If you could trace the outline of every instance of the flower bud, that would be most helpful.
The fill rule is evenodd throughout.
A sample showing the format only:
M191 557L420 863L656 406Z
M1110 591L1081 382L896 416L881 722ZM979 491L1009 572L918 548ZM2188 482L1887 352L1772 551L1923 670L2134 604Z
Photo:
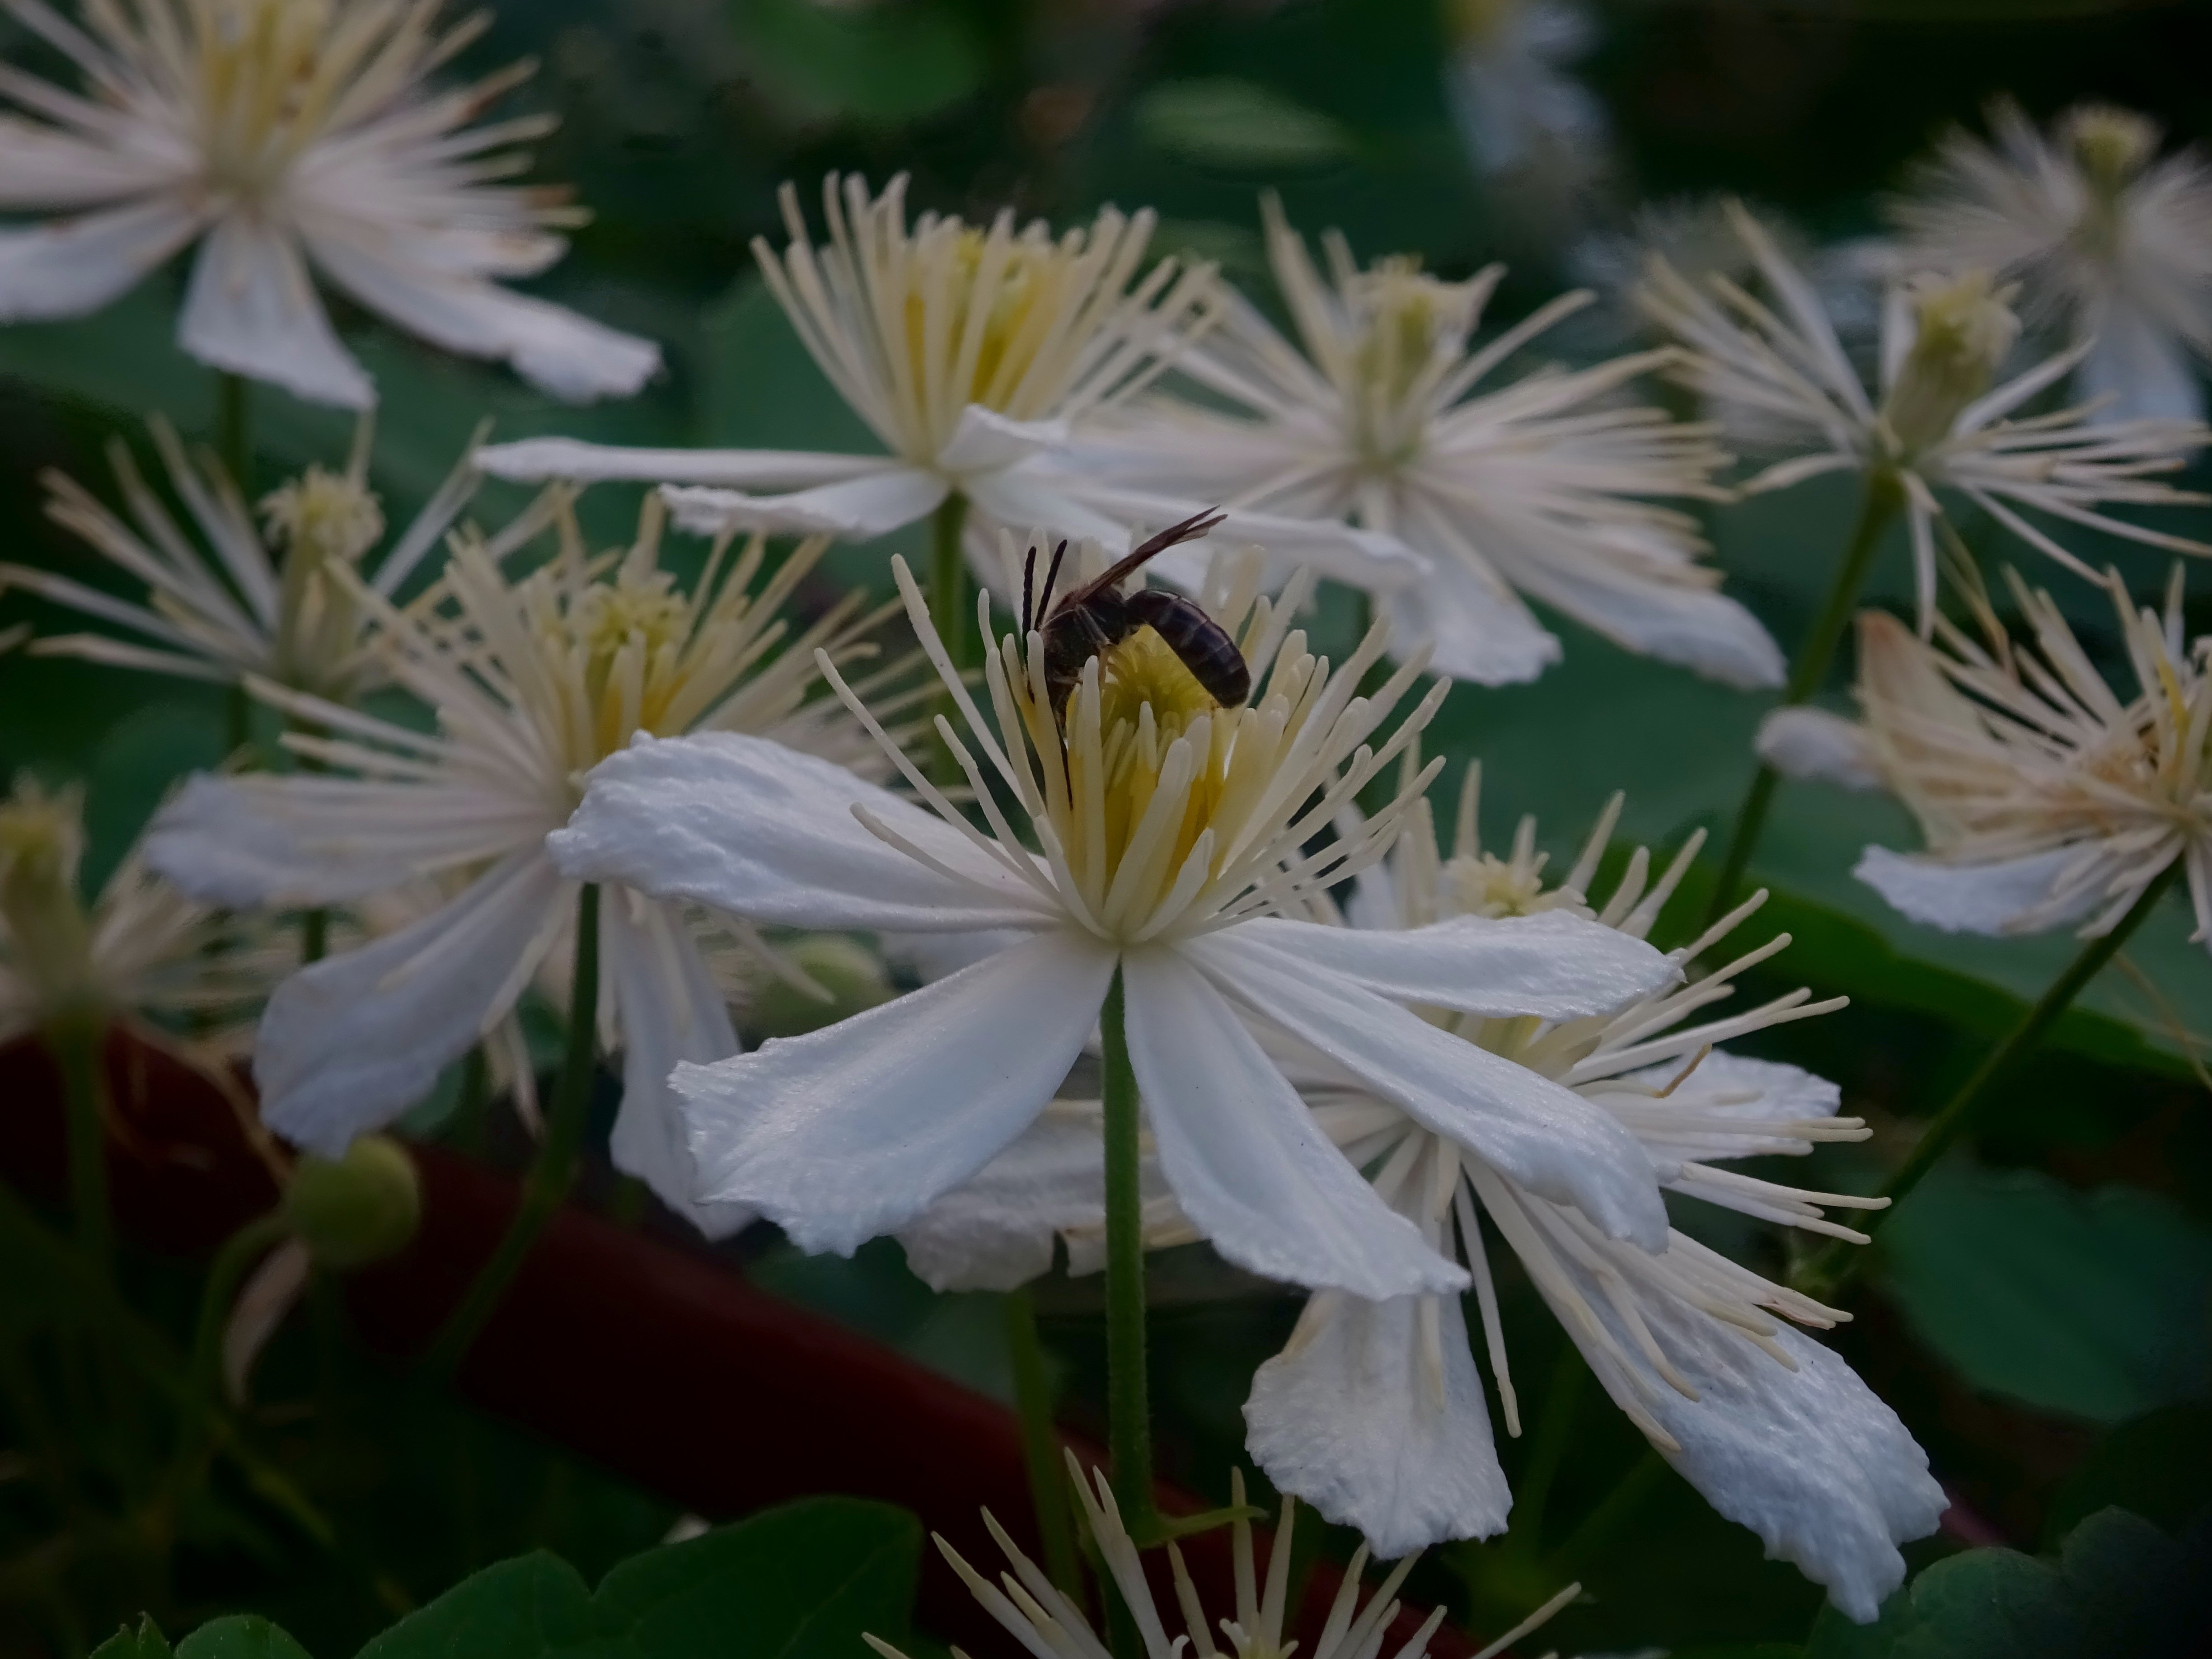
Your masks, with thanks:
M356 1139L341 1158L331 1160L312 1155L303 1156L295 1167L282 1202L285 1222L320 1266L342 1270L367 1265L397 1254L411 1240L419 1225L421 1209L419 1182L412 1160L397 1141L385 1136L365 1136Z
M1881 414L1901 459L1914 456L1948 437L1960 412L1991 387L1996 371L2020 334L2021 323L2008 304L2013 289L1996 289L1988 271L1975 270L1952 279L1923 276L1908 284L1901 298L1912 317L1913 341L1884 399Z
M781 976L766 981L752 996L747 1024L761 1038L797 1036L825 1027L888 1001L895 994L878 957L858 943L841 935L827 934L807 937L783 949L784 959L828 994L826 1000Z
M75 787L48 796L28 775L19 777L11 795L0 804L0 918L9 963L31 988L44 1015L53 1016L73 1012L92 993L90 932L76 887L82 848L82 789Z

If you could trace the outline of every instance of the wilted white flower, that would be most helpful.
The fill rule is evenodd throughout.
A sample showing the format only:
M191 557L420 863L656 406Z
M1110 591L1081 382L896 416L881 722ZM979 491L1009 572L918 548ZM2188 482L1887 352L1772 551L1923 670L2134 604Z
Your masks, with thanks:
M1179 1547L1168 1546L1184 1634L1171 1636L1103 1473L1085 1474L1070 1452L1066 1468L1097 1557L1132 1615L1148 1659L1220 1659L1219 1631L1235 1659L1286 1659L1301 1644L1285 1636L1286 1615L1296 1614L1289 1601L1296 1500L1286 1496L1262 1575L1248 1519L1233 1522L1232 1558L1237 1602L1234 1616L1210 1625ZM1054 1586L986 1510L983 1522L1012 1567L994 1586L937 1534L939 1550L986 1610L1036 1659L1110 1659L1110 1650L1077 1605ZM1400 1608L1395 1595L1419 1557L1401 1560L1363 1607L1360 1594L1368 1553L1363 1546L1348 1565L1310 1659L1379 1659ZM1492 1659L1541 1625L1581 1592L1576 1583L1567 1587L1516 1628L1472 1657ZM1424 1659L1445 1610L1438 1607L1395 1652L1393 1659ZM882 1659L906 1659L896 1648L871 1635L866 1638ZM1232 1503L1246 1506L1242 1471L1231 1471Z
M1788 487L1826 472L1855 471L1893 478L1905 494L1923 629L1932 623L1936 574L1936 520L1946 512L1938 492L1957 491L2039 550L2093 580L2095 574L2021 513L2023 508L2153 546L2203 554L2212 548L2113 517L2101 509L2112 505L2166 505L2198 500L2153 480L2212 435L2195 422L2162 418L2107 422L2081 408L2014 420L2009 416L2075 368L2087 347L2075 346L1999 385L1995 375L2018 337L2019 322L1986 272L1917 278L1893 288L1884 308L1878 391L1870 393L1840 344L1832 322L1808 280L1778 252L1765 228L1739 207L1730 215L1774 303L1771 306L1718 276L1700 290L1661 258L1653 259L1639 301L1654 322L1692 349L1681 378L1745 423L1763 419L1775 445L1802 450L1759 472L1742 487L1752 493Z
M597 769L578 816L551 843L564 870L784 927L989 934L988 954L949 977L834 1026L714 1065L679 1068L701 1200L757 1205L805 1249L844 1251L905 1224L1036 1121L1087 1042L1117 981L1129 1055L1164 1175L1184 1210L1230 1261L1274 1278L1388 1296L1466 1283L1315 1131L1312 1116L1255 1034L1292 1030L1420 1120L1473 1145L1535 1188L1579 1205L1603 1233L1660 1246L1665 1221L1648 1162L1631 1135L1565 1089L1511 1065L1461 1064L1463 1047L1397 1006L1410 996L1502 1017L1571 1018L1650 994L1679 971L1648 945L1571 916L1455 921L1429 928L1362 934L1305 920L1317 894L1382 854L1419 778L1363 832L1314 852L1306 844L1433 714L1439 685L1380 747L1369 747L1419 672L1408 665L1369 698L1355 690L1383 647L1379 627L1341 668L1314 657L1285 624L1296 600L1255 601L1259 562L1247 559L1208 591L1208 610L1238 642L1259 690L1245 707L1221 708L1150 628L1090 657L1064 702L1047 680L1042 633L1000 639L985 663L988 720L950 663L903 562L893 562L910 617L969 729L938 731L972 784L979 830L884 735L881 741L927 808L776 744L724 734L635 744ZM1024 838L998 805L1003 789L1026 821Z
M398 611L356 581L352 598L373 617L392 680L437 712L438 730L429 734L256 679L252 690L300 725L287 746L346 775L197 777L157 820L149 839L154 865L194 895L232 907L343 905L440 886L417 918L362 947L307 966L278 988L262 1021L254 1060L265 1121L290 1139L329 1157L404 1110L507 1015L544 962L568 950L579 884L555 867L544 840L569 818L590 766L641 732L668 734L706 727L756 732L841 757L862 758L834 702L806 703L817 647L852 653L856 596L788 640L777 612L826 546L807 543L770 574L757 538L732 562L723 544L689 598L657 566L663 514L650 498L632 547L589 559L559 490L550 503L562 542L553 562L515 581L480 540L458 542L436 605ZM738 1048L721 990L702 957L683 908L611 885L599 894L599 1015L602 1042L627 1055L612 1158L709 1231L728 1231L744 1218L729 1206L694 1206L667 1077L679 1060L714 1060Z
M969 506L966 549L981 578L1005 592L1007 575L994 558L1000 530L1022 534L1042 524L1126 551L1133 524L1177 521L1204 505L1110 483L1066 465L1081 427L1139 390L1214 322L1224 298L1210 266L1181 272L1167 259L1139 276L1155 216L1104 210L1090 228L1054 238L1041 222L1018 228L1010 210L984 229L931 213L907 225L903 175L872 199L862 180L829 176L823 185L829 244L816 247L791 186L781 196L791 243L780 257L761 239L753 248L764 277L823 373L885 448L883 455L739 450L635 450L545 437L490 447L478 458L485 471L501 477L639 480L665 483L679 522L703 532L738 526L872 538L929 516L956 495ZM1231 531L1265 538L1276 550L1407 580L1419 566L1390 540L1245 515Z
M62 574L19 565L0 565L0 586L12 585L137 635L137 641L92 632L39 639L31 650L184 678L234 683L252 675L340 702L374 686L382 667L371 642L368 619L335 570L362 570L369 590L388 599L422 563L471 498L480 480L465 457L372 568L366 557L384 535L383 511L367 478L372 428L364 418L343 472L313 465L262 501L260 532L234 482L211 456L191 459L166 421L150 422L154 442L198 537L188 533L141 475L126 446L112 441L109 455L128 514L127 520L58 470L46 472L47 514L149 590L143 605L125 601Z
M179 344L199 360L320 402L363 408L375 400L372 380L339 341L310 281L309 267L365 307L447 350L507 360L535 385L571 400L634 392L658 366L658 348L538 299L507 291L496 281L542 272L566 249L556 229L581 222L560 191L501 184L527 163L512 146L544 135L550 117L471 125L530 70L521 64L455 91L432 91L428 76L489 26L484 13L440 33L434 0L86 0L80 27L40 0L5 0L9 13L79 68L82 94L0 64L0 99L20 112L0 115L0 208L59 216L0 232L0 321L76 317L105 306L181 248L201 240L179 325Z
M172 1040L149 1021L192 1021L206 1027L199 1046L228 1048L246 1030L236 1022L276 977L277 958L237 922L188 899L150 872L135 846L109 878L88 911L77 885L83 845L81 788L48 793L24 775L0 803L0 1044L58 1022L125 1020L143 1038L173 1049Z
M2074 373L2074 390L2081 398L2109 398L2112 417L2200 418L2204 406L2192 358L2212 352L2212 168L2193 150L2159 157L2160 129L2146 116L2102 104L2081 104L2061 115L2048 137L2038 132L2015 103L2000 100L1989 112L1993 143L1954 131L1917 174L1912 191L1890 207L1901 236L1900 258L1916 269L1984 269L2019 282L2028 321L2089 343Z
M2184 640L2179 570L2164 614L2136 605L2117 574L2106 580L2136 688L2125 696L2109 686L2047 594L2015 588L2033 643L2014 643L1984 608L1984 642L1945 622L1930 645L1880 612L1864 612L1859 623L1861 732L1870 769L1918 820L1926 850L1913 855L1869 846L1854 872L1908 917L1949 931L2013 935L2080 921L2085 937L2107 933L2163 872L2183 862L2201 941L2212 937L2212 640Z
M1714 495L1709 476L1723 460L1705 428L1674 422L1662 410L1619 403L1622 387L1673 358L1672 351L1632 355L1575 372L1547 368L1483 391L1493 372L1590 295L1564 295L1478 349L1470 338L1503 268L1453 284L1425 276L1402 258L1358 269L1341 236L1326 237L1327 282L1272 199L1264 204L1271 261L1304 352L1242 301L1212 336L1177 361L1176 368L1231 412L1156 398L1127 411L1095 464L1153 487L1298 518L1349 520L1397 537L1432 562L1432 573L1415 584L1378 586L1401 650L1428 649L1439 671L1488 684L1531 679L1560 656L1560 643L1531 615L1521 595L1540 599L1622 645L1743 686L1778 684L1784 673L1780 651L1750 612L1718 592L1719 573L1702 562L1693 521L1656 500Z

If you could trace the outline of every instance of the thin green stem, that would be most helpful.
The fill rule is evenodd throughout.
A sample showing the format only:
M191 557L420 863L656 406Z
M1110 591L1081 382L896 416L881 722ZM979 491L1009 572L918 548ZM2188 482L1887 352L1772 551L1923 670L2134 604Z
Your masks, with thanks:
M966 497L956 490L946 496L931 516L930 617L955 669L963 671L974 665L974 588L964 558L963 535L968 508ZM939 740L933 745L935 781L941 784L957 784L963 776L949 748ZM932 701L931 715L957 721L957 710L949 688L939 686Z
M1054 1428L1053 1392L1038 1329L1033 1293L1026 1285L1007 1293L1003 1299L1006 1334L1024 1460L1049 1579L1054 1586L1080 1606L1083 1601L1083 1583L1058 1437Z
M1857 517L1820 611L1797 652L1781 698L1781 707L1795 706L1808 701L1820 688L1854 613L1861 591L1885 536L1905 499L1897 476L1884 468L1866 476ZM1730 908L1760 837L1779 777L1770 767L1760 764L1740 807L1706 915L1708 927Z
M2103 935L2086 940L2075 957L1930 1120L1906 1159L1885 1182L1878 1195L1892 1200L1887 1208L1868 1213L1861 1230L1874 1234L1966 1130L2004 1081L2038 1048L2053 1024L2123 946L2181 876L2185 862L2178 857L2148 885L2117 923ZM1798 1277L1808 1293L1826 1298L1848 1283L1866 1257L1863 1249L1833 1243L1810 1261Z
M1109 1449L1113 1490L1124 1524L1140 1544L1152 1540L1158 1527L1152 1492L1146 1349L1145 1264L1142 1206L1139 1096L1127 1049L1122 975L1117 968L1100 1017L1103 1041L1103 1093L1107 1237L1106 1289Z
M596 1064L595 1033L598 991L599 888L588 883L580 890L574 966L563 1066L552 1095L544 1136L511 1224L423 1359L423 1370L433 1378L453 1375L538 1237L564 1200L574 1182Z
M253 499L251 386L244 377L227 371L217 372L216 449L223 467L248 503Z
M245 1224L223 1243L211 1263L204 1285L189 1362L180 1462L195 1463L204 1446L211 1419L218 1404L223 1331L240 1287L246 1274L288 1231L282 1214L273 1212Z
M103 1017L86 1012L57 1020L47 1030L47 1040L64 1076L69 1182L76 1243L88 1264L106 1281L112 1270L112 1231L106 1163L106 1125L108 1105L105 1054L107 1024Z

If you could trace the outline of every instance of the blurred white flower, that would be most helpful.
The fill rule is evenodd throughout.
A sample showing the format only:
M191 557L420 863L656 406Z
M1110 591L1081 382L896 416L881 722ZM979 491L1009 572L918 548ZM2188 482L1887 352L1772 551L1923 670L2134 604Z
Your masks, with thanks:
M1297 599L1256 602L1257 559L1241 561L1208 592L1207 609L1239 643L1259 690L1243 708L1221 708L1150 628L1089 657L1064 705L1046 679L1042 634L1000 639L985 663L988 720L952 667L902 562L893 562L910 617L969 731L938 730L968 777L989 833L974 826L884 734L884 748L929 809L776 744L731 735L638 744L600 764L576 817L551 843L563 870L785 927L991 934L989 952L945 979L836 1025L714 1065L679 1068L702 1199L757 1205L805 1249L844 1251L906 1224L1036 1121L1089 1040L1119 973L1130 1057L1164 1179L1224 1256L1266 1276L1389 1295L1466 1283L1315 1131L1310 1115L1254 1034L1294 1028L1407 1111L1475 1145L1530 1185L1583 1206L1605 1233L1659 1245L1665 1221L1647 1161L1631 1136L1564 1089L1512 1066L1437 1068L1459 1049L1392 1000L1409 995L1504 1017L1595 1012L1650 993L1678 971L1649 946L1565 916L1363 935L1303 920L1316 895L1382 854L1419 778L1362 833L1314 853L1306 843L1434 714L1439 685L1375 751L1369 747L1419 672L1409 665L1368 698L1355 690L1383 647L1380 628L1340 668L1316 659L1285 625ZM1041 854L1030 852L999 806L1001 791L1015 801ZM873 720L832 674L856 718Z
M40 0L5 0L9 12L79 69L81 94L0 64L0 208L57 215L36 224L0 229L0 321L77 317L105 306L181 248L201 238L178 334L183 349L216 368L276 384L306 399L359 408L375 401L373 382L338 339L309 279L309 267L367 309L447 350L507 360L535 385L570 400L635 392L659 364L657 347L497 283L544 270L566 248L555 229L582 222L560 191L501 183L527 164L514 145L544 136L550 117L471 125L530 70L520 64L454 91L432 91L428 77L489 25L483 12L439 33L434 0L87 0L80 27Z
M1210 1626L1179 1548L1170 1542L1168 1550L1184 1633L1171 1635L1103 1473L1085 1474L1071 1452L1066 1468L1096 1553L1137 1628L1147 1659L1220 1659L1218 1630L1237 1659L1286 1659L1301 1644L1285 1637L1286 1620L1297 1611L1289 1601L1296 1500L1286 1496L1262 1574L1248 1519L1233 1522L1232 1559L1237 1601L1233 1616ZM986 1510L983 1522L1012 1567L994 1586L937 1534L938 1549L987 1612L1036 1659L1109 1659L1109 1648L1092 1629L1080 1606L1057 1589ZM1419 1557L1401 1560L1363 1607L1360 1595L1368 1553L1363 1546L1352 1559L1311 1654L1311 1659L1378 1659L1401 1605L1394 1597ZM1493 1659L1581 1594L1574 1583L1472 1659ZM1396 1650L1393 1659L1423 1659L1446 1610L1439 1606ZM906 1659L897 1649L870 1634L866 1639L883 1659ZM1242 1471L1231 1470L1231 1501L1241 1510L1246 1502Z
M2078 365L2086 344L2053 356L2001 385L1996 374L2019 336L2019 321L1986 271L1917 277L1893 288L1884 307L1878 390L1871 394L1846 354L1817 293L1753 217L1733 204L1730 216L1773 304L1716 275L1700 289L1661 258L1653 258L1638 299L1651 320L1692 351L1678 374L1692 389L1732 411L1731 429L1763 421L1771 446L1802 451L1768 467L1741 486L1749 494L1788 487L1827 472L1893 476L1905 493L1923 632L1933 622L1936 569L1935 521L1945 513L1938 491L1955 490L2033 547L2093 581L2095 573L2021 514L2024 508L2148 545L2201 555L2212 547L2116 518L2100 509L2111 505L2166 505L2204 500L2154 481L2152 475L2179 468L2179 454L2212 439L2202 424L2177 419L2104 420L2081 407L2018 419L2008 418Z
M1911 193L1892 204L1889 215L1900 233L1899 258L1915 269L1984 269L2019 282L2029 323L2091 343L2074 372L2074 392L2082 399L2109 398L2109 417L2201 418L2204 404L2193 358L2212 352L2212 167L2194 150L2159 157L2160 129L2143 115L2094 102L2075 106L2056 120L2048 137L2037 131L2016 104L2001 100L1989 112L1993 143L1956 131L1916 175Z
M2079 921L2085 938L2107 933L2163 872L2183 861L2201 941L2212 942L2212 640L2184 640L2178 569L2164 614L2136 605L2116 574L2106 580L2136 689L2125 695L2108 685L2048 595L2014 586L2033 643L2013 642L1983 606L1984 643L1945 622L1931 646L1878 611L1861 615L1859 695L1865 744L1879 777L1918 820L1926 849L1914 855L1869 846L1854 872L1908 917L1949 931L2012 935Z
M263 501L259 532L235 484L212 456L189 457L173 429L157 416L149 423L154 443L197 536L189 533L143 477L127 447L117 439L108 451L129 519L125 520L63 472L46 471L47 514L148 590L144 603L131 603L55 572L0 563L0 586L14 586L138 635L135 641L98 632L39 638L30 650L179 677L234 684L251 675L343 703L375 686L382 672L367 617L331 574L338 567L363 570L371 592L390 599L441 541L475 493L480 479L465 456L414 520L372 566L367 557L385 532L380 502L367 480L372 428L364 416L343 472L313 465Z
M1083 426L1142 388L1215 321L1224 296L1210 265L1180 272L1171 258L1139 275L1155 216L1103 210L1091 227L1054 238L1041 221L1018 228L1010 210L983 230L932 212L907 225L903 175L872 199L861 179L829 176L823 185L829 245L815 246L791 185L781 196L790 244L779 257L763 238L753 247L763 276L823 373L885 448L882 456L779 451L627 449L548 437L492 447L478 456L486 472L509 478L625 479L663 483L680 524L709 532L736 525L869 539L929 516L955 494L969 503L966 549L980 578L1004 594L1007 575L994 557L1000 530L1020 535L1040 525L1126 551L1133 524L1178 521L1206 505L1114 483L1066 465ZM1325 568L1368 571L1370 580L1409 580L1420 567L1389 538L1354 536L1338 527L1241 515L1228 528Z
M139 847L131 848L87 909L77 885L83 847L82 789L48 793L25 775L0 802L0 1045L59 1020L125 1020L139 1036L207 1070L191 1050L228 1051L251 1028L242 1021L290 959L259 941L252 927L190 900L149 871ZM187 1049L149 1020L200 1028Z
M1558 170L1576 182L1601 171L1607 161L1611 131L1603 104L1569 71L1595 44L1596 30L1586 9L1566 0L1455 0L1444 9L1451 44L1445 79L1451 104L1474 166L1486 174L1508 174L1537 169Z
M1538 599L1624 646L1744 687L1780 684L1781 653L1750 612L1722 595L1692 520L1655 500L1717 496L1709 477L1723 459L1706 430L1619 399L1628 383L1672 360L1672 351L1631 355L1574 372L1548 368L1481 391L1496 369L1591 296L1564 295L1477 349L1470 337L1503 268L1454 284L1425 276L1403 258L1358 269L1341 236L1325 237L1328 279L1316 270L1303 240L1271 198L1263 203L1271 263L1299 336L1296 347L1241 300L1218 329L1176 363L1213 406L1154 398L1131 408L1093 450L1092 465L1153 488L1298 518L1347 520L1395 536L1433 562L1432 574L1413 585L1368 583L1388 605L1401 650L1428 649L1440 672L1491 685L1534 678L1560 656L1559 646L1520 597Z
M276 989L262 1022L254 1059L265 1121L290 1139L328 1157L427 1094L441 1071L500 1025L544 963L568 951L578 885L554 866L544 841L570 817L589 767L640 732L672 733L707 727L758 732L840 757L861 758L865 743L832 702L805 702L818 647L854 654L855 595L787 641L777 614L826 545L807 543L769 574L758 538L731 562L724 543L688 599L657 566L663 513L650 497L631 548L588 558L561 489L524 517L529 527L557 522L561 545L553 562L514 582L480 539L459 538L441 590L402 612L354 580L351 595L377 626L392 680L437 713L429 734L255 678L250 687L298 725L285 744L301 757L352 775L198 776L156 821L148 842L154 866L194 895L229 907L347 905L397 894L420 914L365 946L306 966ZM726 1231L746 1218L732 1207L690 1204L687 1164L666 1078L678 1060L718 1059L738 1048L720 988L702 957L683 907L611 885L600 893L599 1018L604 1045L625 1051L623 1100L611 1143L614 1161L708 1231Z

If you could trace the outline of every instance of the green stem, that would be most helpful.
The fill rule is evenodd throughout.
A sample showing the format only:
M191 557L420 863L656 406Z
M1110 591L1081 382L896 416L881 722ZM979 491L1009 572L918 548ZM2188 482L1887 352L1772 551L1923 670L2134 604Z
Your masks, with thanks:
M2084 942L2075 957L1931 1119L1907 1158L1885 1182L1878 1195L1891 1200L1888 1208L1868 1213L1861 1230L1875 1232L1970 1125L2002 1083L2039 1048L2051 1028L2121 948L2181 876L2185 861L2178 857L2148 884L2110 931ZM1864 1251L1838 1242L1814 1259L1799 1278L1808 1293L1825 1298L1850 1281L1865 1258Z
M1047 1573L1053 1584L1080 1606L1084 1598L1079 1559L1072 1523L1071 1495L1066 1489L1059 1440L1054 1426L1052 1387L1038 1331L1033 1293L1026 1285L1006 1294L1003 1302L1006 1340L1025 1465L1044 1552Z
M105 1018L95 1015L75 1015L58 1020L48 1030L48 1042L63 1073L65 1101L69 1181L76 1242L88 1263L105 1282L112 1270L112 1235L106 1161L106 1125L108 1102L104 1059L107 1026Z
M232 1304L246 1274L286 1234L287 1226L280 1213L271 1212L245 1224L223 1243L211 1263L204 1285L190 1359L185 1419L188 1443L196 1439L198 1427L205 1424L218 1404L222 1336Z
M963 672L973 665L973 590L963 550L963 533L968 507L964 495L954 490L936 508L931 518L931 574L929 594L932 621L955 669ZM958 784L964 777L947 745L937 740L933 744L935 781L941 785ZM932 700L932 721L940 716L957 724L957 709L949 688L939 686Z
M517 1211L494 1254L480 1271L422 1362L425 1373L436 1378L453 1375L543 1229L555 1214L574 1184L596 1064L595 1034L598 988L599 888L586 883L579 894L574 966L564 1061L552 1096L543 1140L527 1177Z
M1781 697L1781 707L1791 707L1808 702L1820 688L1854 613L1860 593L1884 537L1905 500L1897 476L1885 469L1869 472L1866 477L1857 517L1820 611L1801 645ZM1707 927L1729 909L1760 837L1779 777L1770 767L1760 764L1740 807L1706 915Z
M242 376L225 371L217 372L216 448L222 466L249 505L253 498L252 424L250 383Z
M1113 1490L1122 1521L1139 1545L1154 1540L1159 1527L1152 1494L1147 1371L1139 1100L1126 1042L1123 979L1117 967L1102 1012L1103 1129L1107 1241L1106 1288L1109 1451Z

